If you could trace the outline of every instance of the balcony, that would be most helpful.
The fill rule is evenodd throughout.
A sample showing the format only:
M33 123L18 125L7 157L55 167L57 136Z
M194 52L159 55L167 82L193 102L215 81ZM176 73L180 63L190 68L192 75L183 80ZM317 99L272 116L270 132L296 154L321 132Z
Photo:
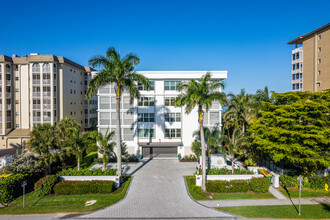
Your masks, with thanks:
M56 97L57 93L55 91L54 93L54 97Z
M11 122L11 116L8 116L7 118L7 122Z
M11 97L11 93L10 92L6 92L6 97L9 98Z
M11 80L6 80L6 86L11 86Z
M295 83L303 82L303 79L301 78L299 79L292 80L293 85Z
M33 117L33 121L36 122L40 122L41 121L41 117Z
M43 92L43 96L50 96L52 94L49 92Z
M51 104L43 104L43 109L51 109Z
M32 97L40 97L40 92L33 92L32 95Z
M43 116L43 121L46 122L50 122L51 121L51 117L49 116Z
M44 79L43 82L43 84L50 84L51 83L50 79Z
M39 86L40 82L40 79L33 79L32 83L35 85L36 84L38 84Z
M42 105L38 104L33 104L33 109L40 109L40 106Z
M302 68L293 70L292 71L293 74L298 73L302 73L303 71L303 69Z
M7 104L6 107L7 110L11 110L11 104Z

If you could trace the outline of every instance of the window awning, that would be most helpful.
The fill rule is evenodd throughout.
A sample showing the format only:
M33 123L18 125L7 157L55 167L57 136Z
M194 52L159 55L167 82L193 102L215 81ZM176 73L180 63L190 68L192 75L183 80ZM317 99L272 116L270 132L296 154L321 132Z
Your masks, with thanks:
M183 143L181 142L138 142L138 145L142 147L172 147L183 146Z

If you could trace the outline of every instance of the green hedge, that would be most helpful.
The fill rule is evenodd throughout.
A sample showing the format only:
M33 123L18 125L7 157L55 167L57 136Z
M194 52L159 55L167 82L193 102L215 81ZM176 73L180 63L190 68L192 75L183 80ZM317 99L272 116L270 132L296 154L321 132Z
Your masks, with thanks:
M185 155L182 159L181 157L180 162L197 162L198 160L198 159L195 155L191 154L192 155L187 156L189 155Z
M217 180L213 181L206 181L206 188L208 192L220 193L233 192L247 192L249 189L249 185L247 180L236 180L228 181Z
M40 179L35 183L34 187L35 195L40 196L44 196L52 193L53 192L53 188L54 186L59 180L58 176L54 175L49 175Z
M328 177L320 177L316 176L309 178L308 182L310 183L308 184L303 184L306 185L310 188L316 190L324 190L325 183L326 185L327 183L329 187L330 185L330 175L326 176Z
M264 193L268 192L269 187L271 183L269 182L271 181L265 178L253 178L250 180L238 180L226 181L222 180L206 181L206 188L208 192L219 193L225 193L242 192L246 192L250 190L257 193Z
M309 188L315 190L324 190L324 185L327 184L330 186L330 175L326 176L328 177L320 177L316 176L310 177L304 177L304 182L303 187L305 188ZM298 176L285 175L285 174L280 176L281 185L284 187L289 188L297 188L299 187Z
M254 192L259 193L267 193L271 184L271 181L269 179L265 178L252 178L249 182L249 189Z
M285 174L280 176L281 185L284 187L288 188L293 187L298 187L299 183L298 184L297 176L293 176L285 175Z
M115 169L107 169L104 171L103 172L101 168L97 169L88 169L90 168L81 169L78 172L77 168L71 168L60 171L56 174L59 176L115 176L117 170Z
M208 175L232 175L232 171L226 168L211 168L213 169L208 169L206 173ZM253 171L251 171L247 169L234 169L234 174L237 175L254 174ZM199 174L201 174L201 168L199 168Z
M54 193L58 195L79 195L92 193L91 194L105 193L109 193L113 192L114 186L114 182L112 181L61 181L54 186Z
M23 174L16 174L8 177L2 180L0 180L0 204L2 204L10 202L22 195L23 191L23 189L21 185L22 181L26 180L27 184L25 188L27 193L28 192L33 189L34 185L34 184L39 178L40 177L36 174L30 173L27 173Z

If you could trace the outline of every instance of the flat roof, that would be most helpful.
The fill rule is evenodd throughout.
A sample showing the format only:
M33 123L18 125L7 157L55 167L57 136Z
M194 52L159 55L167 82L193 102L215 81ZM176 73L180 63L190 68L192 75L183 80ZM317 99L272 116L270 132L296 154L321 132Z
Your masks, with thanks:
M325 25L317 29L316 29L313 31L306 34L302 35L295 39L288 42L287 44L302 44L304 40L312 35L325 29L329 27L330 27L330 23L329 23Z
M205 74L208 72L212 73L211 74L213 79L226 79L228 71L210 70L206 70L202 71L135 71L141 74L150 79L199 79Z

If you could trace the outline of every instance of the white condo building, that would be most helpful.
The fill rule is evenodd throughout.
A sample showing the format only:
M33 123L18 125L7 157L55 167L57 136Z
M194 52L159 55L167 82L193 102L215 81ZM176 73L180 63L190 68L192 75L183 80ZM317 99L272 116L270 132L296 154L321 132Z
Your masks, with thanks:
M292 50L292 91L303 91L303 48L301 47L299 47Z
M187 81L191 79L199 80L207 71L139 71L139 73L145 76L151 81L152 87L149 91L144 90L143 85L138 85L141 95L140 100L134 100L134 104L130 105L128 93L123 92L121 103L122 140L127 144L128 153L133 154L142 154L143 157L154 156L169 156L176 157L179 152L182 156L192 154L191 145L194 139L192 135L194 131L199 129L197 113L197 108L189 114L185 114L185 107L174 107L174 101L178 94L177 87L180 81ZM104 134L108 129L111 131L116 130L116 95L114 91L114 86L110 84L98 90L98 130ZM221 126L221 106L219 102L214 102L210 110L205 116L204 125L211 128L217 126ZM213 80L223 80L227 78L227 71L211 71Z

